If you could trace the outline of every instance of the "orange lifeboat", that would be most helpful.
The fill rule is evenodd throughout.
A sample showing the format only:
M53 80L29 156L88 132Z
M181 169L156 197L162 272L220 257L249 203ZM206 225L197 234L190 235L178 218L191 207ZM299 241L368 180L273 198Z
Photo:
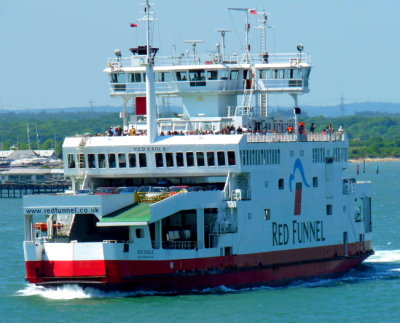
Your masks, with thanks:
M36 223L33 225L34 229L44 232L42 231L47 231L47 223Z

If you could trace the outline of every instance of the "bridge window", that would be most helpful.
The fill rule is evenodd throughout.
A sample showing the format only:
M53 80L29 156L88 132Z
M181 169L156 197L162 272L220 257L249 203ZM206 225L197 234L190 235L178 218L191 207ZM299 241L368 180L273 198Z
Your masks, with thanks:
M184 165L184 161L183 154L182 152L178 152L177 154L176 152L176 161L177 167L183 167Z
M173 154L171 153L166 153L166 166L169 167L174 167Z
M162 153L155 153L156 168L157 167L162 167L164 166L163 162L163 158Z
M207 162L208 166L215 166L215 163L214 152L207 152Z
M111 81L111 83L118 83L118 74L112 74L110 75Z
M187 152L186 155L186 160L187 166L192 167L190 166L194 166L194 156L193 152Z
M139 166L142 167L147 167L147 158L145 153L139 153Z
M126 168L126 155L122 153L121 153L119 154L118 155L118 164L119 168Z
M227 80L229 77L229 70L221 70L220 73L220 79L223 80Z
M290 78L293 79L300 79L301 77L301 70L299 69L290 69L289 72Z
M126 74L124 73L115 73L111 74L111 83L126 83Z
M203 152L198 152L196 153L197 159L197 165L199 166L203 166L205 165L204 154Z
M172 81L172 76L170 72L161 72L157 73L158 75L157 80L160 82L168 82Z
M230 74L230 79L233 80L237 80L239 77L239 70L232 70Z
M129 167L132 168L136 167L136 154L132 153L131 153L129 154L128 155Z
M133 73L129 74L130 76L130 82L134 83L138 82L142 82L142 80L141 73Z
M224 151L219 151L218 150L217 155L218 166L224 166L225 164L225 155Z
M75 155L71 154L68 154L67 156L67 160L68 168L73 168L77 167L75 165Z
M205 78L205 70L190 70L189 73L190 81L190 86L204 86L206 85Z
M228 151L228 165L236 165L235 154L235 152L233 151Z
M218 72L217 70L213 70L211 71L207 71L207 79L210 80L217 80L218 78Z
M177 72L176 73L176 77L177 81L186 81L188 80L187 71L179 71Z
M104 168L106 167L105 158L105 154L98 154L98 167L100 168Z

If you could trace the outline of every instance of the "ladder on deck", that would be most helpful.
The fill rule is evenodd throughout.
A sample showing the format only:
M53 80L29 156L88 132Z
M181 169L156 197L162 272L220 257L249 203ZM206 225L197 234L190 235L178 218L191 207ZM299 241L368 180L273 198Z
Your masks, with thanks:
M249 79L244 80L244 88L242 100L243 114L244 115L252 115L252 103L255 86L255 79L256 81L255 75L255 71L252 67L250 70L251 74Z

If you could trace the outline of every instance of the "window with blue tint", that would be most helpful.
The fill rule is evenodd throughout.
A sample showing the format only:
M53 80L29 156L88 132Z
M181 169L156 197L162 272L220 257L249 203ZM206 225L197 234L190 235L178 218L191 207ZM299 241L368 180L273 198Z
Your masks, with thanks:
M182 152L177 152L176 155L176 163L177 167L183 167L184 165L184 157Z
M207 162L208 166L215 166L215 163L214 152L207 152Z
M118 156L118 162L119 168L126 168L126 155L122 153L119 153Z
M129 167L132 168L136 167L136 154L132 153L131 153L129 154L128 155Z
M172 81L172 77L171 72L161 72L157 73L157 81L160 82L168 82Z
M227 80L229 77L229 70L221 70L220 73L220 79L225 80Z
M139 167L147 167L147 157L145 153L139 153Z
M88 154L88 167L90 168L94 168L96 167L95 160L95 154Z
M132 73L128 75L130 76L130 82L134 83L138 82L142 82L142 80L141 73Z
M187 152L186 155L186 162L187 166L191 167L194 166L194 156L193 152Z
M108 160L109 168L116 168L116 161L115 154L108 154Z
M166 162L166 166L169 167L174 167L174 165L173 154L171 153L167 153L165 154Z
M233 80L237 80L239 77L239 70L232 70L230 73L230 79Z
M210 80L217 80L218 78L218 71L216 70L210 70L212 71L207 71L207 79Z
M225 152L223 151L219 151L218 150L217 155L218 166L224 166L226 164L225 159Z
M200 166L205 166L204 153L202 152L198 152L196 153L197 161L197 165Z
M106 163L105 154L98 154L98 168L104 168L106 167Z
M179 81L187 81L188 79L187 71L177 71L176 74L176 80Z
M164 166L162 153L155 153L156 168L157 167L162 167Z

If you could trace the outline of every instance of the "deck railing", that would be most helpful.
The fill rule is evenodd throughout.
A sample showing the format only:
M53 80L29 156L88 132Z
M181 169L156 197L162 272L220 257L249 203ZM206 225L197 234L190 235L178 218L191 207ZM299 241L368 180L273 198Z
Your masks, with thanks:
M297 134L284 134L278 133L264 134L250 133L246 134L247 138L247 142L253 142L251 143L258 142L266 143L273 142L285 142L308 141L343 141L345 138L344 133L338 132L333 133L319 133Z
M185 250L196 249L197 247L197 241L152 241L152 248L155 249L160 249L161 246L164 249L168 249Z
M247 56L239 55L235 55L225 56L222 62L222 57L214 54L204 55L182 55L177 57L169 56L158 56L154 57L156 67L157 66L171 66L194 65L198 65L227 64L233 64L250 63L254 64L261 63L269 63L273 64L278 63L288 63L293 64L293 61L309 63L311 62L311 56L304 53L269 53L267 58L264 54L250 54L250 62L248 62ZM146 56L137 55L133 55L129 57L115 58L109 58L108 61L109 66L114 68L131 67L131 66L136 67L141 66L145 63Z

